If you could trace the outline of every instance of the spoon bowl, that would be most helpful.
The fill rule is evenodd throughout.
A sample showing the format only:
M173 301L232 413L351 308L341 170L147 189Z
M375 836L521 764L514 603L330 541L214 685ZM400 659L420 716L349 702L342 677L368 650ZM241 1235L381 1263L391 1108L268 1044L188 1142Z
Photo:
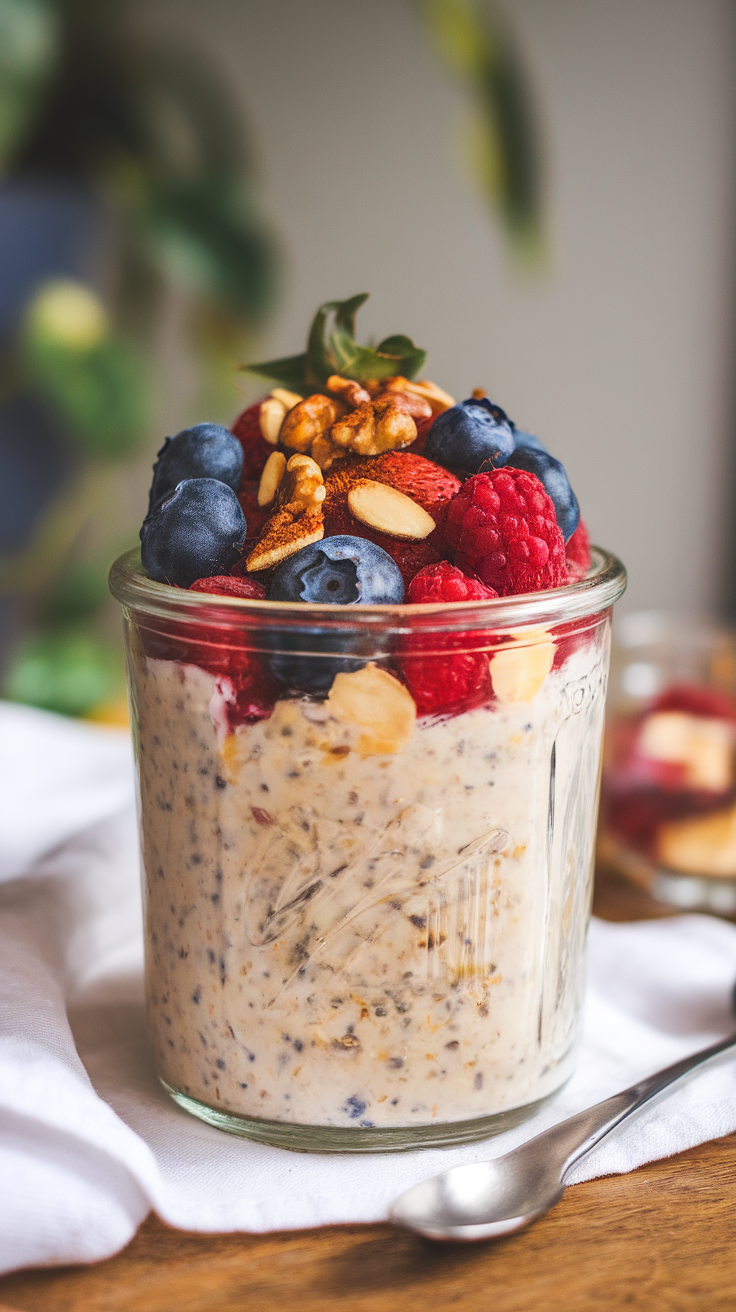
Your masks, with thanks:
M512 1153L492 1161L455 1167L407 1190L395 1202L391 1215L393 1221L433 1239L472 1240L501 1237L522 1229L534 1222L558 1201L565 1189L554 1166L524 1172L518 1153Z
M569 1171L603 1139L646 1105L703 1066L730 1054L736 1045L736 1034L645 1078L624 1091L548 1129L511 1152L490 1161L454 1167L407 1190L397 1198L389 1216L392 1221L434 1240L465 1241L499 1238L528 1227L561 1199Z

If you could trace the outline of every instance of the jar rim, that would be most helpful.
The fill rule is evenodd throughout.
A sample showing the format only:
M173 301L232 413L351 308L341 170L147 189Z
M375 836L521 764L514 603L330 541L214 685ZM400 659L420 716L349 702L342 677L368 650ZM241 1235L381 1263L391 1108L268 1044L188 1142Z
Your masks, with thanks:
M564 623L605 611L623 594L627 582L626 569L616 556L596 546L591 546L591 567L582 580L555 589L481 601L380 605L319 606L313 603L258 600L192 591L153 581L142 571L139 548L128 550L113 563L109 576L110 591L126 608L165 619L212 624L252 623L277 627L301 627L335 629L365 628L408 632L414 630L451 632L478 629L493 630Z

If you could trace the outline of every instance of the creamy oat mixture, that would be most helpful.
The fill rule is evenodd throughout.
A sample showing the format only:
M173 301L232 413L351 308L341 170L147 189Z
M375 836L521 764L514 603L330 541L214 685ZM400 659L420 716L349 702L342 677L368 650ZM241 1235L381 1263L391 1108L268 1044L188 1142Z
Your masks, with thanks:
M418 721L410 741L394 754L361 754L356 727L332 714L327 702L281 700L268 720L226 733L224 707L230 685L197 667L142 657L136 676L142 833L146 888L147 990L159 1072L172 1087L217 1108L252 1117L328 1126L393 1126L456 1121L518 1107L555 1090L571 1072L582 980L582 944L587 922L607 652L607 627L548 676L532 701L482 707L438 722Z

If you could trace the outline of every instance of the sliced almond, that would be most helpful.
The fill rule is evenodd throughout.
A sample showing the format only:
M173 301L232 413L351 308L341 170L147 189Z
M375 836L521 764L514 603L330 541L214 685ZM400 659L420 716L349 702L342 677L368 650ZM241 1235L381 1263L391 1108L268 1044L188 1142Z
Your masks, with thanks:
M274 445L278 442L280 430L287 411L286 406L277 398L270 396L261 403L259 414L259 423L262 435L269 444Z
M725 792L733 785L734 726L725 721L714 718L696 716L677 711L664 711L651 714L644 720L637 748L644 756L678 765L684 769L686 787Z
M704 816L669 822L660 826L656 842L656 859L668 868L693 875L727 877L736 875L736 806Z
M286 458L282 452L274 451L269 457L262 472L257 495L257 500L259 507L266 507L274 500L287 466Z
M340 673L335 677L328 698L329 709L338 719L349 722L362 731L355 745L361 755L392 754L409 742L413 734L416 720L416 706L408 690L394 677L374 664L370 663L359 670L348 673Z
M365 525L378 531L403 540L423 540L436 528L435 522L427 512L407 495L388 485L372 480L362 480L352 486L348 493L348 507L355 518Z
M433 414L437 414L456 405L455 399L442 389L429 380L422 380L414 382L400 376L388 380L385 386L387 390L399 393L406 393L420 397L428 401Z
M287 413L303 400L302 396L296 393L283 388L273 388L269 395L270 397L279 401L283 404Z
M490 672L494 693L500 702L530 702L536 696L552 667L555 649L554 644L549 638L533 639L528 635L527 645L514 644L495 653L490 660Z

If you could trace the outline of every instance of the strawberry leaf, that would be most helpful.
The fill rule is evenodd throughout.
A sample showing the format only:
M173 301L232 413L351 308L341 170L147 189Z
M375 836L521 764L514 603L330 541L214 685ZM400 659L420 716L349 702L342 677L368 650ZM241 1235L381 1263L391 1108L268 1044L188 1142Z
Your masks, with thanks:
M248 372L279 383L293 391L306 393L305 373L307 357L305 353L300 355L266 362L258 364L243 366Z
M359 346L354 339L356 312L369 297L366 292L341 301L327 302L320 306L310 327L306 354L244 367L247 371L279 382L304 395L311 391L324 389L329 376L336 373L359 382L402 375L409 378L416 376L426 360L426 352L415 346L411 339L403 335L389 336L376 348ZM328 335L328 321L333 314L335 319Z

